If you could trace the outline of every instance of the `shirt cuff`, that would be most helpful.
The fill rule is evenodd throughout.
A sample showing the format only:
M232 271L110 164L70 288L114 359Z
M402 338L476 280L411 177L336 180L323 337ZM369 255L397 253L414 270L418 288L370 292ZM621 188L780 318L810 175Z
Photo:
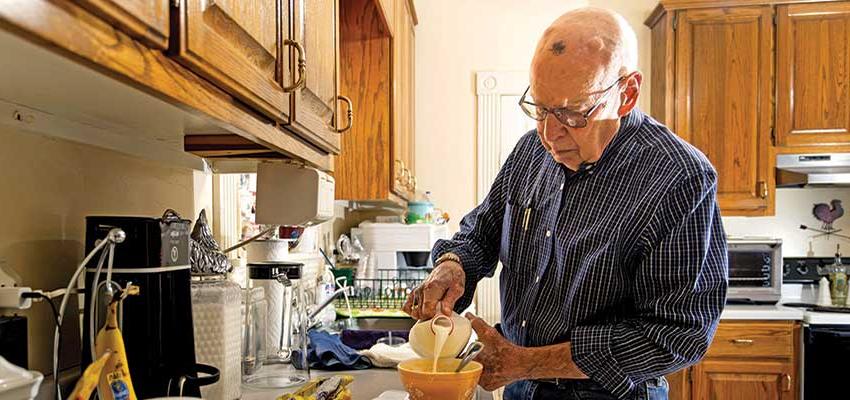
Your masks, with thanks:
M608 325L577 326L571 333L571 348L573 361L584 374L619 398L626 398L635 388L635 384L624 372L611 351L612 346L611 341L613 327Z

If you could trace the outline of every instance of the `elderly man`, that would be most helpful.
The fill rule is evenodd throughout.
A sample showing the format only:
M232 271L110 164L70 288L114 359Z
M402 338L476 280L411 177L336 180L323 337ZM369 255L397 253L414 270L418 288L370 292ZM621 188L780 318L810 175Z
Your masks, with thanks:
M480 383L488 391L506 385L507 399L667 399L667 388L663 376L699 361L712 339L725 300L727 268L725 237L716 200L717 174L704 155L636 108L643 75L636 70L637 49L635 34L621 16L605 10L586 8L565 13L543 33L532 61L529 88L519 105L537 124L537 129L523 136L497 176L485 201L463 218L460 231L450 240L437 242L433 250L435 270L408 299L404 309L418 320L469 307L478 280L493 274L498 261L502 262L501 283L502 322L495 328L469 314L474 328L486 348L478 359L485 367Z

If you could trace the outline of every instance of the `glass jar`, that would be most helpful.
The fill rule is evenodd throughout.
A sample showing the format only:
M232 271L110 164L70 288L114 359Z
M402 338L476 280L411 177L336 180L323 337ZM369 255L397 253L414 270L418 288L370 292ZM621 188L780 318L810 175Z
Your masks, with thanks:
M243 377L257 373L262 366L266 356L266 340L265 336L268 322L267 319L268 308L264 289L261 287L243 289L242 309L243 313L242 342L242 371Z
M215 384L201 388L202 397L206 399L219 400L233 400L241 398L241 357L242 351L241 340L242 312L240 307L242 291L239 285L226 279L225 274L211 275L193 276L191 285L192 303L192 311L194 327L195 357L198 363L212 365L220 370L220 380Z

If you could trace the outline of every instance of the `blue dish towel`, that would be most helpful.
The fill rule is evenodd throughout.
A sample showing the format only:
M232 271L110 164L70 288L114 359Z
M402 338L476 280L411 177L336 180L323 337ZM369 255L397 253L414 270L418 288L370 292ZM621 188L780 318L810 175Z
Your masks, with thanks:
M339 336L323 331L319 331L313 330L308 332L309 343L307 353L307 362L310 368L324 370L354 370L367 369L372 367L372 363L368 358L357 353L357 351L343 344ZM294 350L291 359L293 367L299 369L303 369L302 358L300 350Z

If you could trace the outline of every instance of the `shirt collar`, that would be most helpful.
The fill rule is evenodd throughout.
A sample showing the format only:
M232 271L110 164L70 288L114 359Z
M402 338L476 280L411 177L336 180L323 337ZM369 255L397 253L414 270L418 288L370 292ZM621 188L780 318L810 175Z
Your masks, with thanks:
M585 163L581 164L577 172L582 172L592 170L598 170L600 166L605 166L614 162L614 160L620 161L631 156L635 144L632 139L638 131L644 120L645 114L635 107L631 112L620 119L620 128L605 149L599 160L594 163Z

